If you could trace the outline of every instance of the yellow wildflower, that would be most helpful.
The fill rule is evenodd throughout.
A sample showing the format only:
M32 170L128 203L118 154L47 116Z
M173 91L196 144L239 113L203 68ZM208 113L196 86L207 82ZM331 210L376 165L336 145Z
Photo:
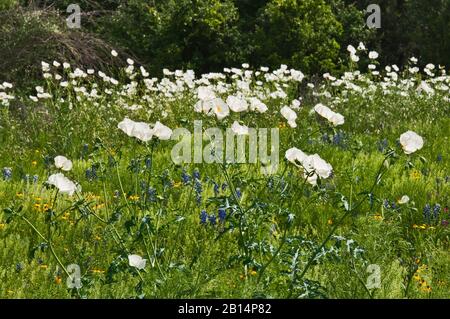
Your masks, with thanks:
M421 174L418 170L414 169L410 174L411 179L416 180L420 179L421 175Z
M61 284L62 280L63 279L59 276L56 276L55 279L55 283L57 284Z
M106 272L103 270L97 269L93 269L91 272L95 274L102 274Z
M377 221L382 221L384 219L382 215L381 214L377 214L372 217Z

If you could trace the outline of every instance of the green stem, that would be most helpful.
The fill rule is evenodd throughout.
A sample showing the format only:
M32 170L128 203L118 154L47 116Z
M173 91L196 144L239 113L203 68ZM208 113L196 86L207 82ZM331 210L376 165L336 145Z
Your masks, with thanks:
M234 185L229 176L225 165L221 165L226 180L229 185L234 199L237 205L240 212L239 221L239 230L240 240L242 243L244 254L245 260L249 255L248 248L247 248L245 236L243 228L243 224L244 212L240 204L240 202L237 196L236 191Z
M291 289L288 298L292 297L293 291L292 286L295 280L301 280L305 275L311 266L317 256L320 252L325 246L328 242L337 229L343 222L348 216L361 206L365 199L363 198L352 208L351 206L349 209L335 224L325 239L321 244L315 251L308 261L305 267L297 279L297 277L292 278ZM379 181L386 171L382 172L383 167L385 162L394 154L391 151L384 159L379 168L374 182L370 190L371 194Z

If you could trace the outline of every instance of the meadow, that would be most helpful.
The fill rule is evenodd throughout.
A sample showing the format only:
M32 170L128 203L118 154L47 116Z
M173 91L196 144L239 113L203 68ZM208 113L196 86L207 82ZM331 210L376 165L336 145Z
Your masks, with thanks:
M413 57L402 70L395 65L382 66L377 61L379 55L360 44L357 48L349 46L350 62L345 73L313 77L283 65L276 70L244 64L239 68L224 69L221 73L196 74L190 70L164 71L164 78L155 78L130 58L121 73L113 76L106 70L87 69L59 61L42 62L42 81L28 92L16 90L13 83L2 82L0 90L0 298L450 298L449 134L450 78L443 66L428 64L423 69ZM177 128L193 129L195 120L202 120L203 127L231 128L236 135L247 136L249 128L277 128L279 132L279 165L274 170L271 162L243 163L174 163L170 154L177 142L170 137ZM123 59L113 50L112 59Z

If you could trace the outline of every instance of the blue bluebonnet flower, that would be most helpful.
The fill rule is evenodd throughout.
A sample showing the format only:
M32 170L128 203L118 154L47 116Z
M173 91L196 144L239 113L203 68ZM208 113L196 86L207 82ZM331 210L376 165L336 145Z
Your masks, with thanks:
M200 179L200 172L196 169L195 171L194 169L193 176L195 179Z
M213 188L215 196L216 196L218 195L220 190L219 186L216 182L212 181L213 185L214 185Z
M148 200L152 202L156 201L156 189L151 187L149 187L147 191Z
M24 175L23 179L27 184L30 180L30 176L31 175L27 174L25 175Z
M96 168L93 164L91 167L91 168L86 169L85 174L86 178L90 181L97 179L97 175Z
M121 193L117 190L115 190L114 192L114 196L113 194L114 198L119 198L120 194Z
M11 180L12 176L12 169L8 167L4 167L2 170L3 178L5 180Z
M183 170L181 176L183 183L183 184L187 185L190 182L191 178L186 172L183 168Z
M194 185L194 189L196 193L196 201L199 206L202 200L202 192L203 190L201 182L199 179L195 179Z
M226 183L223 183L221 187L223 192L224 191L225 191L228 186Z
M443 158L441 154L438 154L437 157L437 162L442 162Z
M116 161L113 156L109 155L108 156L108 166L110 167L114 167L116 165Z
M438 204L435 204L433 208L433 216L435 220L438 220L440 214L441 208L442 207Z
M222 222L225 220L226 216L226 210L223 208L219 208L218 213L219 220Z
M129 170L134 173L139 173L140 169L140 163L139 161L135 159L131 159L130 161Z
M200 214L200 223L202 224L206 224L208 216L207 212L204 210L202 210Z
M390 208L390 205L388 200L386 198L383 202L384 209L385 208L387 209Z
M47 155L46 155L43 160L44 161L44 165L48 168L49 166L53 165L54 161L55 160L51 157Z
M37 183L39 178L38 175L33 175L33 184L36 184Z
M280 191L283 191L286 185L286 182L283 176L280 180Z
M216 225L216 216L213 214L211 214L208 218L211 225Z
M430 223L431 211L431 206L428 204L426 204L423 210L423 216L424 220L428 223Z
M239 200L242 196L242 194L240 188L236 188L236 195Z
M161 179L164 189L171 188L173 187L173 182L171 178L170 177L169 172L166 168L161 176Z
M330 141L329 137L327 133L324 133L321 138L323 142L328 143Z
M147 169L150 169L152 165L152 159L148 157L145 159L145 165Z
M22 264L22 262L21 264L20 262L16 264L16 271L19 272L24 268Z
M344 141L344 134L341 132L336 133L333 137L333 144L338 145L342 145Z
M386 149L388 147L388 143L387 139L384 139L378 142L378 150L383 153Z
M82 155L83 159L84 157L88 152L89 148L89 145L87 144L83 144L82 149Z
M147 184L146 181L142 181L144 180L140 181L140 186L141 190L144 190L144 193L147 188Z

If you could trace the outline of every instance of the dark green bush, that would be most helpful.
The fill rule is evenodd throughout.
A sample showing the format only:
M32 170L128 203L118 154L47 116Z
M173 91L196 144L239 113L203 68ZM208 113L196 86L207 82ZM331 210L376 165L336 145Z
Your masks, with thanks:
M238 13L231 0L222 1L218 0L180 0L152 1L132 0L120 6L112 18L104 17L100 22L100 30L113 42L130 49L140 58L141 62L148 64L150 70L157 72L164 68L194 68L200 71L205 71L211 68L228 65L242 58L237 49L239 34L237 27Z
M322 0L272 0L265 6L257 20L254 41L255 49L253 61L274 66L283 63L293 67L299 68L307 72L313 72L335 69L340 47L338 40L343 31L342 26L333 14L330 6Z

